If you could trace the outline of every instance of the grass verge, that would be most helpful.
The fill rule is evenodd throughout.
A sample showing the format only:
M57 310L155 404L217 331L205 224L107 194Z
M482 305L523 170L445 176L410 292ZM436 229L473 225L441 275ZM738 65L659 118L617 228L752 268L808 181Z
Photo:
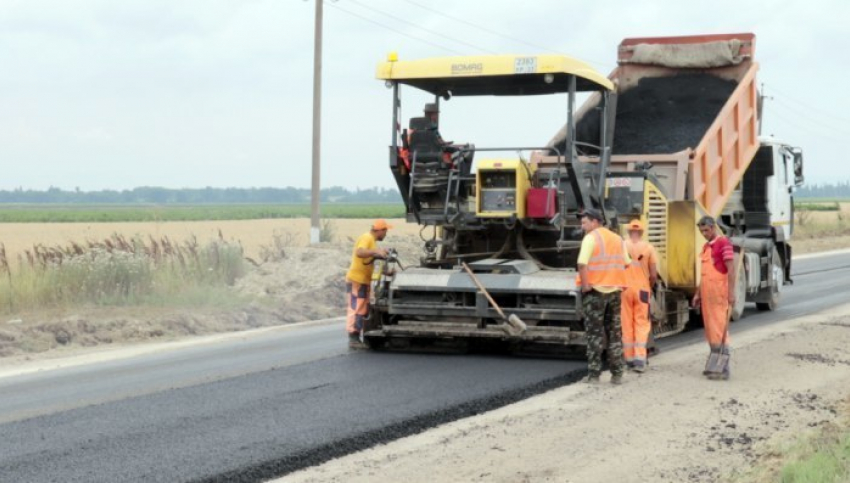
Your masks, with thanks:
M743 475L732 480L736 483L843 483L850 482L850 398L843 405L843 415L835 421L823 424L820 430L800 435L795 439L781 443L763 456L753 468Z

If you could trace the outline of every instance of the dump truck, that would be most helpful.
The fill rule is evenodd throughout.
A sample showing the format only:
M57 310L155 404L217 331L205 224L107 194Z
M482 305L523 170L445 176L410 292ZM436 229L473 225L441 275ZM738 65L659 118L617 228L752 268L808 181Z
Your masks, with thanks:
M371 313L363 336L373 348L439 347L481 341L498 342L520 352L534 346L564 353L586 346L580 292L575 285L576 262L581 242L580 215L587 208L600 209L609 228L622 231L626 223L639 218L647 228L643 236L657 249L659 281L652 294L652 333L655 339L683 331L693 314L688 302L697 289L703 240L695 224L703 215L713 215L736 248L737 301L732 318L740 318L748 301L765 311L777 307L782 286L791 282L791 237L793 230L793 188L802 184L802 149L759 134L761 104L756 82L755 37L752 33L723 35L625 39L617 49L618 66L606 77L579 60L559 55L515 56L481 56L401 61L393 56L378 66L377 75L392 91L392 140L389 147L389 166L405 203L407 220L422 225L423 255L418 266L403 270L381 269L375 282ZM564 125L544 146L502 146L446 145L426 118L412 118L404 130L400 116L402 85L431 93L436 104L456 97L548 95L565 98ZM506 323L505 312L523 321L521 329ZM576 106L579 92L589 95L581 107Z

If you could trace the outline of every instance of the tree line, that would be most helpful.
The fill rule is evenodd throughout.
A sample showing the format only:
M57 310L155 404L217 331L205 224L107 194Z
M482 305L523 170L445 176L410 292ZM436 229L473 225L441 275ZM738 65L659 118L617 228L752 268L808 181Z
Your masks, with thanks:
M157 187L139 187L127 190L102 190L94 191L68 190L52 187L46 190L27 190L20 188L13 190L0 190L0 203L16 203L37 204L41 203L70 204L229 204L234 203L257 204L290 203L310 203L310 189L289 187L283 188L185 188L177 189ZM320 198L323 202L356 203L401 203L401 198L397 189L377 187L353 190L341 187L330 187L321 190Z
M310 189L289 187L283 188L266 187L262 188L183 188L177 189L157 187L139 187L127 190L102 190L94 191L68 190L52 187L46 190L32 190L28 189L0 190L0 203L18 203L35 204L44 203L67 204L213 204L249 203L258 204L290 203L294 204L310 202ZM323 202L356 203L402 203L398 189L377 187L362 189L351 189L337 186L322 189L320 198ZM794 191L797 198L850 198L850 181L831 184L815 184L805 185Z
M795 197L800 198L850 198L850 181L845 181L832 184L807 184L795 190Z

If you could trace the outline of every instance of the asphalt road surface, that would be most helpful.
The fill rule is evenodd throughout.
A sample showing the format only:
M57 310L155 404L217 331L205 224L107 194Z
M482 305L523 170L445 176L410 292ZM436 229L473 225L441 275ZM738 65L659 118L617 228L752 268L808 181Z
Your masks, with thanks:
M576 361L527 359L491 356L458 356L348 352L341 323L297 329L108 362L0 378L0 482L229 481L260 481L447 422L495 408L579 379L586 365ZM846 302L850 282L850 253L796 261L794 284L784 289L780 309L764 314L751 309L732 329L733 333L807 314ZM702 333L695 331L660 341L662 351L702 341Z

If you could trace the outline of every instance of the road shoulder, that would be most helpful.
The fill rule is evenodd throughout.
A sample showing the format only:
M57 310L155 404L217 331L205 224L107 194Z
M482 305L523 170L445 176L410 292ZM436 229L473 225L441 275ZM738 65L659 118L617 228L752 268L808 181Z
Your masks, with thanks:
M631 375L623 386L615 387L605 383L599 386L572 385L478 416L457 421L426 432L354 454L284 477L285 482L432 481L556 481L560 482L665 481L714 482L743 471L780 440L820 427L835 417L836 408L850 388L850 358L845 354L850 337L850 304L838 308L744 332L733 339L733 379L726 382L708 381L700 375L707 350L701 343L669 351L652 359L651 370L641 376Z

